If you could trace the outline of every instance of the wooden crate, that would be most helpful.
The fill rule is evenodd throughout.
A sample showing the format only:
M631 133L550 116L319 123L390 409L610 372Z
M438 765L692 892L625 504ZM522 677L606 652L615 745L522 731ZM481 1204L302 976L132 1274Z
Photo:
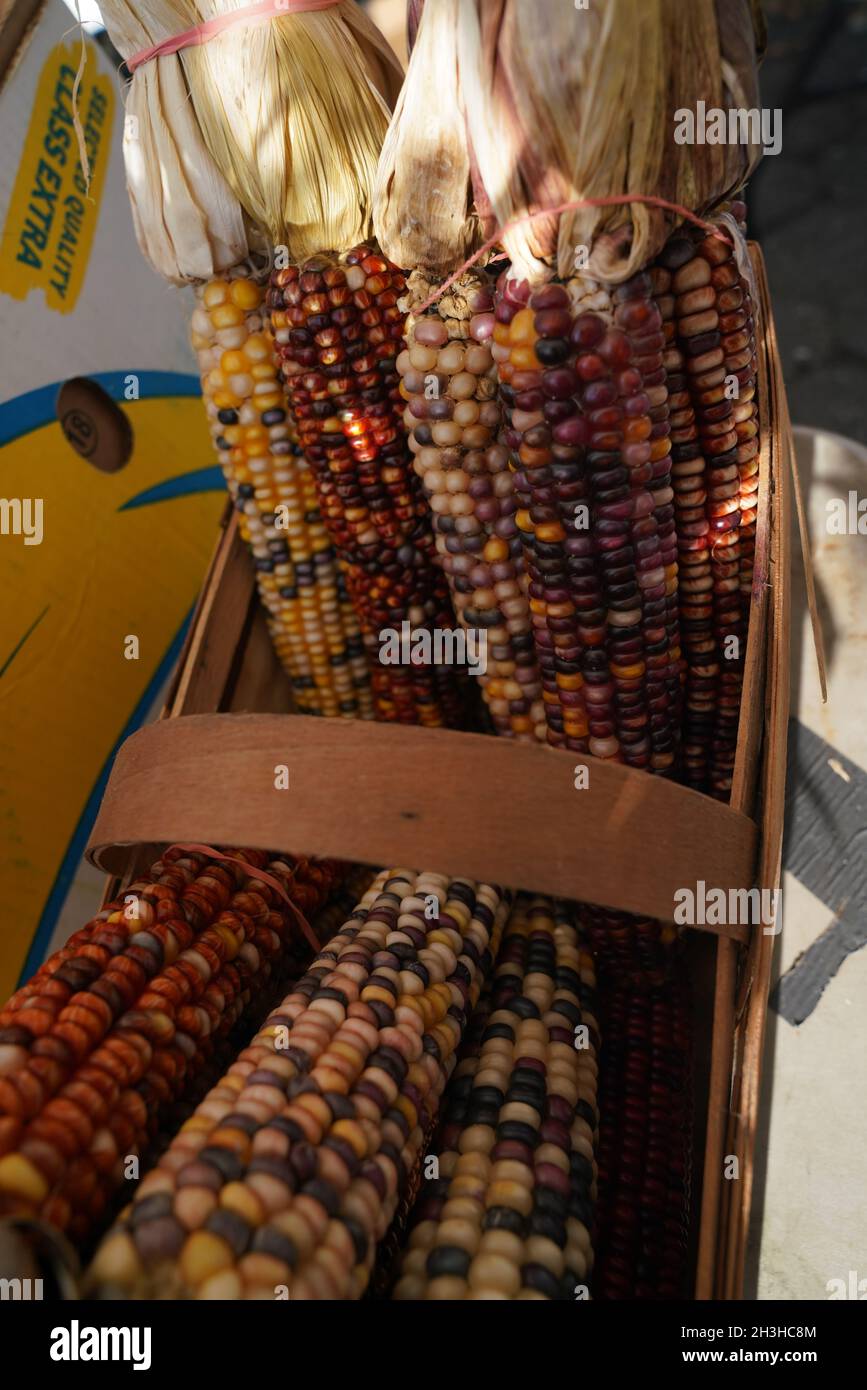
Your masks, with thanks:
M704 879L708 886L777 888L780 876L788 707L790 431L761 254L751 248L762 310L759 361L762 452L754 586L733 792L730 807L634 769L592 761L589 788L574 790L575 754L470 734L315 718L291 713L291 692L270 645L247 551L228 512L162 720L134 734L119 752L87 852L91 861L111 872L110 897L166 843L238 844L338 856L373 865L405 863L672 920L675 889ZM690 931L686 954L693 982L696 1027L694 1289L696 1299L741 1297L773 934L729 924ZM274 788L276 764L290 768L289 791ZM724 1179L726 1158L738 1157L738 1179Z

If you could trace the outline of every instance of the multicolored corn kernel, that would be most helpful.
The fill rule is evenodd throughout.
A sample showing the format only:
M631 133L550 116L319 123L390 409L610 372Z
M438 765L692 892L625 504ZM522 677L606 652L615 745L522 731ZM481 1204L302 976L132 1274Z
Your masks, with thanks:
M288 409L274 359L274 346L263 320L266 279L242 267L197 289L198 305L192 317L192 342L197 353L212 437L239 519L241 533L252 552L260 597L267 611L269 630L279 657L290 678L299 712L372 719L373 708L368 667L359 629L333 549L320 516L312 477L298 446L294 423Z
M584 949L569 913L549 900L520 897L506 924L492 979L468 1028L468 1041L443 1101L444 1116L436 1147L438 1174L425 1182L413 1216L414 1224L392 1296L398 1300L574 1299L587 1297L593 1264L592 1235L596 1189L595 1141L598 1038L592 956Z
M414 629L453 628L454 620L446 586L436 564L433 537L423 492L412 470L395 361L402 347L405 316L397 303L405 288L404 275L371 248L363 245L340 256L326 254L303 265L273 272L267 303L285 390L298 427L300 445L312 468L322 517L340 560L371 662L378 718L403 722L456 725L463 721L462 689L453 669L379 665L380 633L408 621Z
M479 683L497 734L523 741L546 740L540 675L535 656L520 537L514 519L517 508L508 450L499 440L503 412L497 397L497 374L489 343L494 327L492 283L484 272L472 270L420 317L408 318L407 344L397 361L415 471L421 479L431 508L438 560L445 573L457 616L464 629L484 636L487 668ZM409 277L410 298L422 304L431 289L418 274Z
M328 1299L359 1298L368 1286L377 1248L410 1184L468 1021L493 962L508 905L499 889L439 875L391 870L382 873L351 915L173 1141L97 1252L88 1280L90 1291L101 1296Z
M677 575L667 425L659 410L662 367L660 316L650 297L650 279L640 275L611 294L580 275L566 285L552 282L534 291L501 276L492 346L509 423L503 437L512 452L519 509L515 517L523 546L550 743L673 777L678 769L681 661L676 608Z
M88 1234L125 1178L124 1159L141 1153L154 1137L167 1107L181 1096L217 1038L228 1033L253 998L305 957L294 910L277 889L280 884L302 914L318 910L337 886L346 870L334 862L289 861L250 850L219 862L175 848L167 850L151 871L72 939L73 955L59 953L0 1016L0 1213L37 1216L81 1239ZM255 870L266 870L271 882L264 882Z

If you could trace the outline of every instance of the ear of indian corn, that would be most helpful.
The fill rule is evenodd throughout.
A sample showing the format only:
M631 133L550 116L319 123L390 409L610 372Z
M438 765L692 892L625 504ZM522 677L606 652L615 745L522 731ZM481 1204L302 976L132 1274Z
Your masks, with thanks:
M673 1162L672 1172L659 1172L656 1143L645 1152L653 1174L644 1181L635 1172L631 1146L621 1160L617 1135L628 1130L629 1146L649 1141L617 1107L636 1104L630 1086L635 1066L644 1066L642 1036L636 1039L634 1056L615 1027L608 1062L613 1111L603 1115L605 1224L600 1234L603 1265L598 1280L592 1280L591 1199L585 1190L581 1215L571 1217L571 1240L550 1210L555 1197L542 1182L537 1189L548 1205L527 1215L518 1210L487 1212L478 1193L505 1168L514 1179L521 1166L502 1157L509 1145L498 1143L489 1158L480 1137L493 1122L496 1102L516 1099L494 1070L473 1085L477 1068L502 1063L495 1027L482 1048L471 1046L446 1094L446 1120L438 1140L439 1175L423 1185L393 1296L399 1299L510 1298L573 1298L595 1287L601 1297L625 1296L638 1285L644 1297L673 1297L682 1287L689 1216L688 1163L691 1143L688 1098L677 1086L690 1036L684 1018L678 1018L665 1071L657 1057L653 1066L654 1085L670 1084L664 1105L654 1097L651 1128L662 1114L671 1126L665 1141ZM671 567L673 527L668 394L663 358L665 335L661 319L648 304L653 283L645 277L624 287L615 303L590 288L585 310L608 308L631 333L646 398L648 485L654 504L652 514L670 562L663 615L667 638L677 642L677 591ZM460 311L449 304L429 328L430 316L412 325L401 368L419 470L431 497L439 553L444 539L437 523L449 512L449 495L464 496L463 490L447 491L452 469L466 469L474 438L436 437L437 424L429 423L430 382L446 387L453 371L466 367L470 349L464 341L464 361L439 358L453 346L443 327L460 320ZM624 990L662 987L670 970L675 930L657 922L587 906L578 910L606 968L607 989L615 992L614 1017L620 1018ZM500 957L510 987L518 976L511 921L505 931ZM591 1154L572 1156L573 1176L595 1181ZM674 667L666 685L677 720L680 708L680 670ZM664 989L652 1005L654 1023L672 1021ZM420 335L425 348L440 350L436 361L411 351ZM593 1123L593 1113L577 1105L574 1123ZM541 349L556 365L560 352L555 341ZM547 404L545 396L519 402L527 410ZM558 495L570 504L583 494L564 490ZM588 1072L595 1108L595 1061ZM526 1190L514 1188L516 1209L526 1198ZM481 1099L489 1094L497 1096L489 1114ZM559 327L551 318L541 320L542 329ZM455 610L467 621L457 592ZM611 402L596 400L597 413ZM638 1232L631 1212L637 1202Z
M740 274L729 239L680 232L668 243L654 272L657 298L669 332L666 363L671 404L681 589L681 616L687 660L684 756L686 778L690 784L725 800L731 792L752 581L758 470L755 333L749 285Z
M305 953L299 942L299 949L283 958L268 980L245 991L243 1006L236 1002L237 1023L220 1027L219 1036L202 1039L195 1058L189 1069L188 1083L178 1099L159 1112L158 1122L151 1126L157 1131L140 1162L140 1174L146 1173L168 1146L175 1135L209 1093L258 1029L266 1015L277 1006L286 993L291 979L303 973ZM310 925L320 945L327 944L375 878L374 870L361 866L350 868L344 879L312 918Z
M270 318L289 402L296 420L301 447L313 470L322 516L346 573L347 585L370 654L378 718L434 725L462 722L462 691L452 668L380 664L380 634L408 622L412 629L450 629L454 624L447 589L435 563L433 539L423 493L414 475L403 422L395 360L401 347L405 318L397 303L405 287L404 277L371 247L361 246L341 256L324 255L302 266L274 271L268 299Z
M525 584L521 542L515 522L516 501L508 450L499 439L502 417L490 340L494 325L492 283L484 271L470 271L420 317L409 315L406 347L397 360L415 470L422 480L431 508L438 560L447 578L456 613L462 626L484 643L485 671L479 680L497 734L525 741L545 740L544 705ZM424 303L432 286L417 273L409 278L410 302Z
M581 904L579 911L581 922L599 968L600 978L607 988L612 982L629 980L642 981L646 984L659 983L667 977L672 961L672 951L679 939L678 928L671 924L659 922L655 919L619 912L589 904Z
M145 1150L168 1106L180 1097L216 1038L229 1031L254 992L262 993L298 956L296 916L274 886L254 874L257 867L282 884L301 913L316 911L339 882L344 870L334 862L285 861L254 850L228 864L170 848L150 871L73 938L66 953L58 953L0 1016L0 1212L36 1215L82 1239L89 1232L124 1179L124 1158Z
M588 1296L593 1263L592 1237L596 1188L595 1146L598 1037L592 956L583 947L569 912L548 900L521 896L506 923L491 982L470 1025L468 1043L444 1097L444 1119L436 1144L437 1172L423 1186L393 1296L398 1300L509 1299L574 1299Z
M650 278L640 274L610 293L579 275L567 285L550 283L534 291L502 275L493 347L509 423L504 437L513 454L519 509L516 518L524 550L550 743L671 776L676 774L679 750L681 661L676 601L677 575L667 422L651 415L663 405L662 333L659 312L650 299Z
M319 513L313 481L300 449L275 365L273 343L263 321L266 280L252 266L242 266L197 290L199 304L192 318L193 346L197 352L211 432L228 487L239 514L241 531L252 552L259 594L265 606L271 638L290 679L298 712L371 719L373 711L368 668L360 633L337 561Z
M375 1255L414 1172L466 1025L492 964L508 905L499 889L433 874L390 869L383 874L172 1143L97 1252L88 1280L91 1292L105 1296L171 1295L216 1298L358 1298L367 1288Z
M504 439L512 450L519 507L517 522L523 543L550 743L673 777L680 773L683 678L672 457L674 433L666 357L667 337L653 276L643 272L612 289L577 274L565 285L550 283L534 291L502 277L493 348L509 419ZM642 1119L633 1124L630 1098L621 1093L641 1061L641 1038L636 1038L637 1057L614 1036L611 1054L603 1021L603 1054L611 1067L610 1108L601 1109L600 1199L607 1215L599 1230L600 1275L594 1286L599 1297L625 1296L637 1284L669 1297L685 1270L688 1193L676 1177L659 1216L658 1189L635 1172L634 1146L649 1143ZM607 990L615 992L661 989L672 967L675 928L589 905L581 908ZM672 1104L669 1151L690 1152L690 1114ZM675 1072L690 1037L686 1021L671 1042ZM655 1242L650 1235L661 1221L677 1228ZM618 1136L624 1124L629 1131L629 1150L621 1156ZM655 1269L642 1256L645 1249L659 1260Z
M678 967L668 981L648 987L647 981L632 982L613 976L601 991L603 1045L601 1056L599 1104L602 1121L599 1140L598 1261L594 1282L596 1296L603 1299L679 1299L688 1296L685 1286L691 1194L692 1108L692 1030L689 988Z

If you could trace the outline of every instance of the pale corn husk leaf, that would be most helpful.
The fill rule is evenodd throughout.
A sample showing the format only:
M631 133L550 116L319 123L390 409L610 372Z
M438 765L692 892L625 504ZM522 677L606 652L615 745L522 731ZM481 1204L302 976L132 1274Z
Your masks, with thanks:
M287 246L291 260L301 261L325 247L343 251L370 235L372 190L381 145L402 78L401 66L375 27L352 0L344 0L329 11L281 15L266 23L234 28L208 42L144 65L133 75L127 110L139 118L139 151L128 153L128 177L140 241L147 257L170 279L203 278L245 257L249 240ZM102 9L109 33L124 56L206 20L246 6L247 0L150 0L134 6L109 0ZM186 95L183 104L164 97L179 91ZM257 230L250 238L236 235L247 226Z
M633 98L637 75L625 60L625 35L614 31L625 15L610 4L594 5L590 11L577 11L573 6L545 6L543 23L530 23L526 9L507 0L498 0L499 13L494 24L488 5L482 5L484 64L492 71L492 80L480 89L492 91L492 105L482 126L470 116L469 128L480 173L500 227L528 213L581 197L604 196L615 186L620 192L626 175L624 114ZM520 222L503 238L517 275L534 282L549 275L561 225L577 217L582 239L588 246L599 215L592 211ZM643 82L642 100L654 102L653 83ZM637 0L631 19L640 22L641 2ZM574 248L561 274L571 273ZM502 169L511 168L510 178L503 178ZM646 0L651 9L658 0Z
M208 150L193 111L179 57L161 57L137 71L126 93L126 120L123 148L134 225L141 250L154 269L175 284L194 279L208 279L246 257L250 243L243 210ZM126 58L197 21L193 5L130 4L123 0L101 0L101 11L109 36L120 54Z
M618 156L616 181L606 180L604 166L597 171L591 189L573 196L604 196L640 191L674 201L692 210L705 204L705 187L720 182L720 157L717 148L705 147L704 184L686 149L674 143L674 110L693 104L699 92L714 106L720 97L719 60L713 15L713 0L694 0L677 15L674 0L611 0L606 56L618 74L619 88L614 92L602 72L595 110L602 110L613 125L610 135ZM670 213L636 202L625 208L580 210L563 216L556 255L559 274L573 264L577 246L591 246L590 274L609 283L630 276L660 250L675 219ZM627 118L615 116L618 103Z
M402 78L400 65L353 0L345 0L330 11L292 14L242 31L228 31L210 43L183 51L184 68L205 141L248 215L264 229L274 244L286 244L291 261L299 262L325 248L342 252L371 234L372 189L381 147ZM197 0L203 19L242 6L244 0Z
M470 159L458 87L458 13L460 0L429 0L422 15L405 82L383 145L374 193L374 230L382 250L396 264L413 268L425 266L440 274L470 253L478 239L478 225L470 207Z

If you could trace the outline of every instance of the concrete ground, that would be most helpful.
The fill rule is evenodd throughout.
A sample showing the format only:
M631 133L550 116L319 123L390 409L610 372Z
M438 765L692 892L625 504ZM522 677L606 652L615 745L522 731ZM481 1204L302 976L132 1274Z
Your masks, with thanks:
M747 1298L826 1299L854 1274L867 1297L867 1189L862 1162L867 1146L867 856L867 732L862 715L867 677L867 534L828 534L826 503L832 498L867 497L867 451L812 445L806 437L799 441L800 472L808 493L813 552L829 661L829 704L821 704L798 567L793 571L792 709L782 934L778 945L767 1039L762 1128L758 1143L756 1192L745 1290ZM867 4L862 0L765 0L771 40L762 83L762 105L783 108L783 152L760 166L750 193L750 231L764 246L794 421L867 442L867 279L863 272L863 227L867 204L863 132L867 116Z
M793 566L792 701L781 933L775 958L764 1067L762 1116L757 1147L755 1197L745 1287L747 1298L826 1299L830 1281L841 1278L848 1288L850 1270L867 1286L867 1191L862 1164L867 1145L867 949L867 731L862 718L867 628L867 536L827 534L827 502L854 489L867 496L867 450L799 430L798 451L802 481L808 489L813 558L828 655L829 701L823 707L799 564Z

